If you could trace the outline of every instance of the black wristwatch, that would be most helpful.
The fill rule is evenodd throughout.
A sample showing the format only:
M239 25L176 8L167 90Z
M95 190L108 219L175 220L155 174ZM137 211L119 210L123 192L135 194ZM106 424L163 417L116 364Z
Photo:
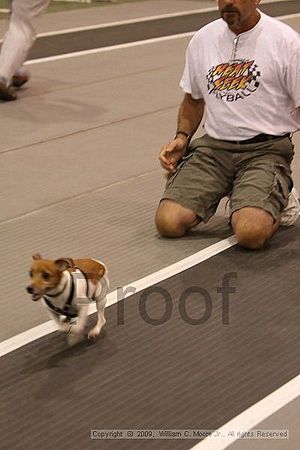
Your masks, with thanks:
M184 135L187 139L187 146L189 146L191 140L191 136L186 132L181 130L177 130L179 131L176 131L176 133L174 137L175 140L179 134L180 134Z

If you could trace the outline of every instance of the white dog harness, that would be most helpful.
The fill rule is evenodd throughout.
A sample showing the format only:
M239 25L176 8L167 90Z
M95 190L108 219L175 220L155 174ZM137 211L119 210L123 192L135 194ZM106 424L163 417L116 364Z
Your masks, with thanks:
M79 302L87 304L88 302L93 301L98 297L102 298L106 295L108 288L108 280L105 275L95 284L87 278L84 272L77 268L76 271L72 272L66 271L69 277L69 295L65 303L61 308L53 304L51 300L58 297L60 295L62 295L67 286L65 286L62 291L54 295L47 294L43 296L43 298L47 306L53 311L58 314L63 315L70 319L77 317L78 313L76 305Z

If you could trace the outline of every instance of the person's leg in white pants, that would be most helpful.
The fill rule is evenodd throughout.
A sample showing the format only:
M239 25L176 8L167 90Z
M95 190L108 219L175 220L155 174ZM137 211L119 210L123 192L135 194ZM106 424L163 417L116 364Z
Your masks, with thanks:
M8 29L3 42L0 55L0 97L4 100L10 100L1 96L1 85L5 85L15 98L11 98L11 100L16 98L14 91L10 87L13 77L22 66L27 56L29 50L33 44L36 38L38 21L41 16L46 10L51 0L12 0L12 10Z

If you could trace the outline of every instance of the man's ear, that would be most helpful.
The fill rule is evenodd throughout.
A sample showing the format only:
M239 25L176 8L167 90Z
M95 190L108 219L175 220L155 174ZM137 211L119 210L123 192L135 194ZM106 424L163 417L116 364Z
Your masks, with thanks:
M56 266L57 266L59 270L63 271L74 267L74 262L72 258L63 257L58 259L54 262Z
M42 259L42 256L38 253L35 254L31 257L35 260L39 260Z

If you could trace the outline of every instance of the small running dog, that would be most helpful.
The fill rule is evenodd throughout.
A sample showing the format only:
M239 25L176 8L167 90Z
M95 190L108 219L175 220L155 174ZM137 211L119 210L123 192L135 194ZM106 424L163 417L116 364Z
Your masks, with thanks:
M42 298L52 319L56 322L60 331L79 336L83 336L88 314L89 304L93 299L96 303L97 311L97 323L88 333L88 339L94 338L99 335L101 329L106 322L104 312L109 284L106 267L102 262L92 259L75 259L62 257L56 260L47 260L42 258L40 254L35 254L33 257L33 263L30 272L31 283L26 289L31 296L33 301L37 301Z

